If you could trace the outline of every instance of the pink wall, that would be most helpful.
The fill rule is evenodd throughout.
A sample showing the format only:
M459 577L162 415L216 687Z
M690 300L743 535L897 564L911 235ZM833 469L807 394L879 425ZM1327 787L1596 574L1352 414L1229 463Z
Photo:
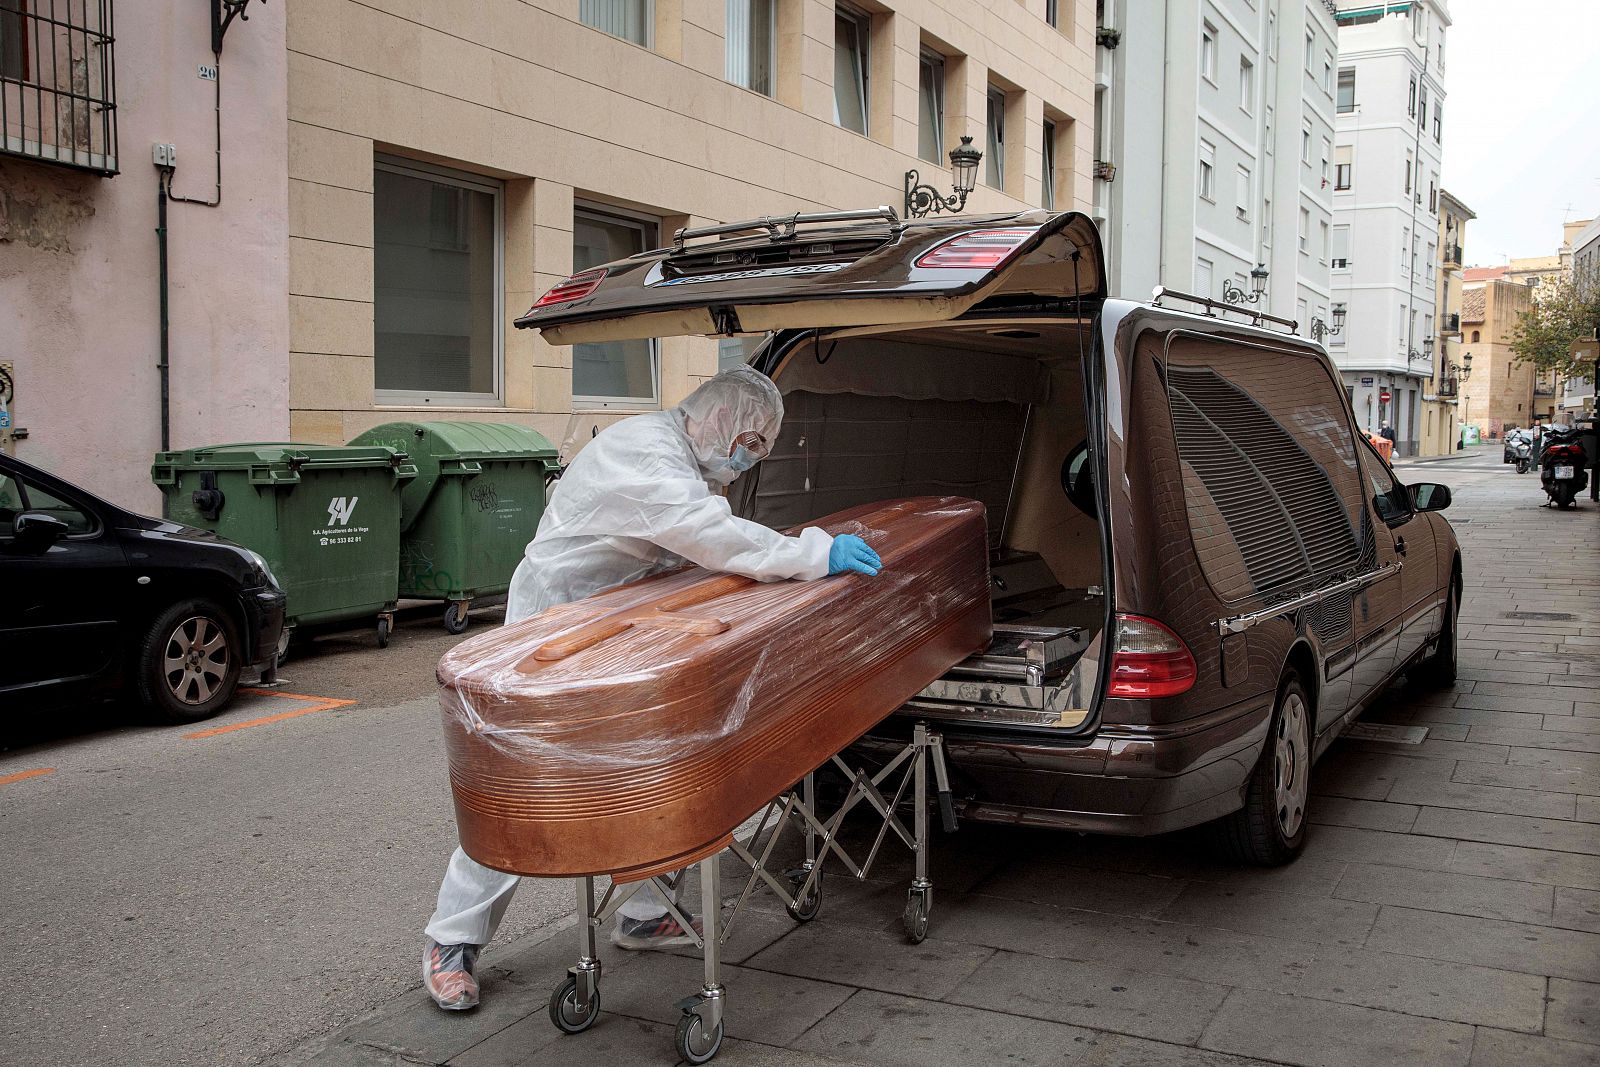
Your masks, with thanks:
M160 498L149 479L150 459L159 446L157 180L150 149L157 140L177 144L175 194L210 199L215 195L214 85L198 77L197 66L212 63L208 4L195 0L127 0L117 5L116 48L120 175L108 178L0 155L0 361L14 362L17 382L14 421L30 433L14 447L15 455L136 510L159 514ZM221 207L169 204L172 445L175 449L228 441L284 439L288 428L287 125L285 10L280 3L251 6L249 22L233 22L221 58L223 165Z

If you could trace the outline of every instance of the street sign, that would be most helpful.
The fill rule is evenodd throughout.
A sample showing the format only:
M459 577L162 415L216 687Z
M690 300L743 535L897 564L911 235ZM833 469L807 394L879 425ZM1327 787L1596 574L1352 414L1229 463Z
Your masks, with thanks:
M1392 398L1392 393L1386 388L1379 391L1379 402L1386 404L1390 402Z
M1370 386L1374 384L1374 378L1371 376L1365 376L1360 378L1360 385L1365 386Z

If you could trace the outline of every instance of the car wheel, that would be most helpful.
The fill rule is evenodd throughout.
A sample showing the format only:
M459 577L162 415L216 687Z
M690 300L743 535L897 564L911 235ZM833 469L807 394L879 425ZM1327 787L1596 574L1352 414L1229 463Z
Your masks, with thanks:
M1421 661L1410 672L1412 680L1430 688L1448 688L1454 686L1457 675L1458 608L1456 590L1453 581L1448 591L1438 642L1434 651Z
M1311 764L1312 704L1297 674L1289 672L1281 683L1272 716L1267 744L1248 781L1244 806L1238 811L1214 824L1218 848L1234 861L1259 866L1278 866L1293 860L1304 844Z
M190 599L173 605L154 619L141 645L136 666L138 691L141 702L158 718L175 723L190 723L209 718L219 712L233 697L241 670L239 639L233 622L226 611L208 599Z

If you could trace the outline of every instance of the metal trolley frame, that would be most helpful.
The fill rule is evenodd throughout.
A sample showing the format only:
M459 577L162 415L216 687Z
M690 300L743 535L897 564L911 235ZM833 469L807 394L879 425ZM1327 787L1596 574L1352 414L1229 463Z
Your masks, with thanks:
M611 883L597 899L594 875L576 881L579 959L551 995L549 1009L553 1025L571 1035L587 1030L599 1016L602 966L598 953L598 928L645 885L652 885L667 902L668 910L704 954L704 980L700 991L677 1002L681 1013L674 1038L679 1057L692 1064L706 1063L716 1055L722 1043L726 992L720 980L720 952L746 902L761 882L774 892L796 922L809 922L821 911L823 864L831 853L857 879L866 879L890 831L914 854L914 872L902 917L906 938L915 945L927 937L933 886L929 877L928 772L932 767L943 826L950 833L956 824L941 736L918 721L909 740L876 774L850 767L836 754L829 760L850 782L838 808L824 820L817 806L815 771L755 812L756 828L741 841L736 832L728 847L699 861L704 933L697 934L677 898L689 869L628 883ZM838 839L847 815L864 802L882 820L865 860L858 864ZM806 843L802 866L776 874L769 865L775 848L787 827L794 826ZM751 871L736 902L723 914L719 862L726 852ZM913 817L909 831L897 812L909 787L912 791Z

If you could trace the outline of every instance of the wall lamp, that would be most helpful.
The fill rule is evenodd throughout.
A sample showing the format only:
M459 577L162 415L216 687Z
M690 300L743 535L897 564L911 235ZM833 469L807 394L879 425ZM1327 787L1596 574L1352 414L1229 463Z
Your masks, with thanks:
M972 136L961 136L960 144L949 152L949 156L953 179L953 193L946 198L934 187L921 183L918 171L913 169L905 173L904 218L915 218L943 212L958 213L963 209L968 195L975 189L977 171L984 152L972 147Z

